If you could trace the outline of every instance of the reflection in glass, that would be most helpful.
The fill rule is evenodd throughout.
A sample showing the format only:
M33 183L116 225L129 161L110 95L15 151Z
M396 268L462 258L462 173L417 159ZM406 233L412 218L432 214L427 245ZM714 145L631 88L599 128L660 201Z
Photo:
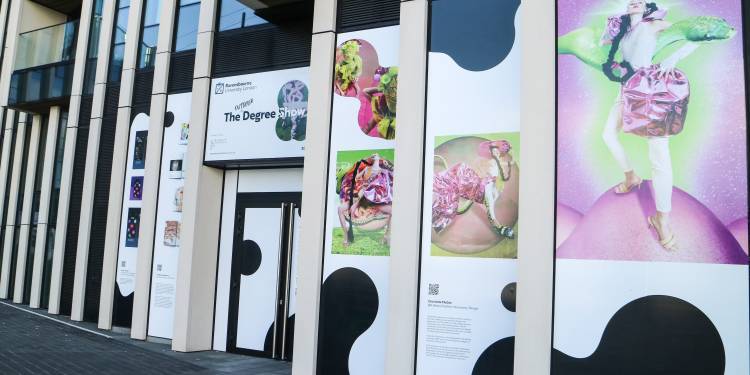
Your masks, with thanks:
M138 68L148 68L153 67L155 59L158 36L159 20L159 16L161 0L146 0L145 5L143 21L143 26L141 34L141 40L139 46Z
M108 80L110 82L119 82L121 77L124 54L124 49L127 29L129 8L129 0L120 0L118 6L116 17L116 21L109 67Z
M180 7L177 14L177 28L175 32L175 44L174 48L176 52L195 49L196 47L198 24L200 9L200 0L180 0Z
M247 27L267 23L267 21L257 16L254 10L246 5L237 0L222 0L220 6L220 12L218 26L219 31L222 31Z

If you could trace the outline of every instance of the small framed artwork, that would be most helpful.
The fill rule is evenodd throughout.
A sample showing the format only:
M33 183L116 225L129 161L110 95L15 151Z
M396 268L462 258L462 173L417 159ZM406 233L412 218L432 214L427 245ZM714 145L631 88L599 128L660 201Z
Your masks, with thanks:
M182 179L183 177L183 158L178 158L180 159L176 159L170 160L169 167L169 172L168 177L171 179Z
M176 189L174 199L174 211L177 212L182 212L183 206L183 194L184 188L181 186Z
M134 149L132 165L132 169L145 169L146 146L147 146L148 131L137 131L135 137Z
M180 243L180 222L175 220L168 220L165 222L164 237L164 245L172 247L178 247Z
M138 247L138 241L139 231L141 208L129 208L128 211L126 227L126 234L125 247Z
M142 200L143 189L143 185L144 177L142 176L131 176L130 191L130 200Z
M181 145L187 145L188 141L189 125L188 123L182 123L180 127L180 138L178 143Z

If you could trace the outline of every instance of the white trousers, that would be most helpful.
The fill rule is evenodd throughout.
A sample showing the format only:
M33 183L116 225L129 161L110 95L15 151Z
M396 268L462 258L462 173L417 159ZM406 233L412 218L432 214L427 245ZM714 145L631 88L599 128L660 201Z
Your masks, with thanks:
M655 194L655 198L656 209L663 213L667 213L671 211L673 180L673 173L670 154L668 137L650 137L647 139L649 151L649 158L652 170L652 181ZM618 100L611 110L603 132L602 137L609 150L623 172L629 172L633 170L624 148L620 142L618 136L622 127L622 102Z

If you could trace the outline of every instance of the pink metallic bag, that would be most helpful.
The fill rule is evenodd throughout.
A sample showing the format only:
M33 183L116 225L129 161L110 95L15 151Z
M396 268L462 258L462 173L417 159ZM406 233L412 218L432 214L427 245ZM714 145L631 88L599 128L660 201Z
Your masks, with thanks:
M633 76L624 83L622 88L623 110L623 131L644 137L659 136L669 136L679 134L683 129L686 116L690 93L688 78L682 71L675 69L670 72L662 71L657 64L652 66L638 69Z

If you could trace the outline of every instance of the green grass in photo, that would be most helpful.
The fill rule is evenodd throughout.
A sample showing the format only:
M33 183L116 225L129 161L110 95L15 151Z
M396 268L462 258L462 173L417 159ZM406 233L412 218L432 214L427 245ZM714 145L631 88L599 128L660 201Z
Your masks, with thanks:
M375 231L364 231L360 230L355 227L354 232L355 239L347 248L343 244L345 234L342 228L333 228L332 249L332 254L353 255L376 256L389 256L389 245L381 243L386 229Z

